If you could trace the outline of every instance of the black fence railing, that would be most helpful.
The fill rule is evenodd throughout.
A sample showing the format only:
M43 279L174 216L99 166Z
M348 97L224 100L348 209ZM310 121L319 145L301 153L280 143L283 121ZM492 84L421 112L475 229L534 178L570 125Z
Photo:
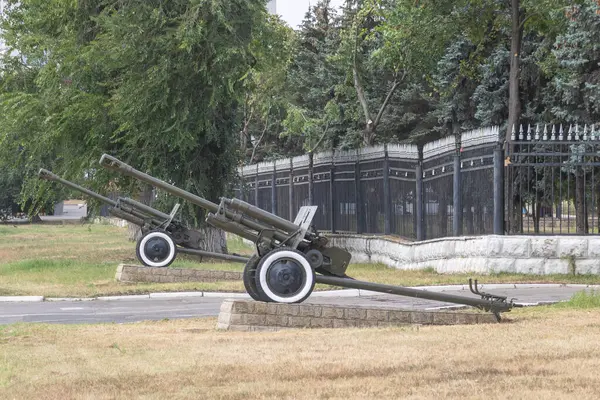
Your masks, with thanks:
M493 127L462 134L459 142L454 136L426 144L421 151L415 145L395 145L379 146L350 151L327 152L246 166L240 172L242 184L236 195L248 202L292 221L302 205L315 205L319 207L314 222L318 229L327 231L395 235L420 240L459 235L503 233L503 165L504 156L499 144L499 128Z
M599 234L600 186L600 133L593 127L575 125L565 129L561 126L528 127L513 133L506 175L507 184L506 189L507 209L506 220L508 232L530 234Z

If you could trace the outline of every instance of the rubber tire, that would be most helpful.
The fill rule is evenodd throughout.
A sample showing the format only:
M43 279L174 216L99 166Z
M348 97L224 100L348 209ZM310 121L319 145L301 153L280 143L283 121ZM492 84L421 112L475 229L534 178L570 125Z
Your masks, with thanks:
M283 247L271 251L261 258L256 270L255 281L258 294L262 298L272 302L283 303L301 303L309 297L313 290L315 285L315 273L303 253L294 249ZM298 262L305 272L307 279L301 290L295 295L291 297L283 297L276 294L269 288L266 279L266 274L270 266L279 259L284 257L293 259Z
M144 265L150 267L156 267L161 268L168 267L175 259L177 255L177 248L173 240L166 232L160 231L150 231L141 237L138 241L136 245L136 255L139 261ZM163 238L167 242L170 249L170 253L168 258L161 262L156 263L151 261L148 257L144 256L141 251L146 242L153 237L159 237Z
M255 253L248 261L245 266L243 272L243 283L246 291L254 301L262 301L267 302L271 301L267 298L263 298L258 292L256 284L255 278L257 267L260 261L260 257Z

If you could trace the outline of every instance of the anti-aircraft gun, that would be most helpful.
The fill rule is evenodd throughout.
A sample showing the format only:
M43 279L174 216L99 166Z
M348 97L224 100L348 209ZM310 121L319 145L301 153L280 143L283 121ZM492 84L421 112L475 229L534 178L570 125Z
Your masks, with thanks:
M246 291L255 300L268 302L297 303L304 301L312 292L316 283L352 288L467 305L493 312L499 320L500 313L509 311L516 305L504 297L478 291L477 281L469 281L471 292L481 298L453 295L409 288L355 280L345 275L352 255L344 249L328 245L330 241L312 226L312 220L317 210L317 206L304 206L300 208L294 223L238 199L221 198L219 205L135 169L127 164L105 153L101 158L100 163L105 168L127 175L154 186L209 211L206 220L209 224L254 242L256 247L256 254L249 259L244 268L243 281ZM164 236L164 248L170 248L173 244Z
M109 212L112 216L120 218L140 227L142 234L136 245L136 256L143 265L154 267L166 267L174 261L178 252L198 256L203 256L230 261L246 263L248 258L234 255L209 252L201 250L204 236L201 232L189 228L175 218L179 208L177 203L169 215L161 211L129 198L121 197L113 200L62 178L45 169L41 169L38 173L39 178L60 183L70 188L80 192L109 206Z

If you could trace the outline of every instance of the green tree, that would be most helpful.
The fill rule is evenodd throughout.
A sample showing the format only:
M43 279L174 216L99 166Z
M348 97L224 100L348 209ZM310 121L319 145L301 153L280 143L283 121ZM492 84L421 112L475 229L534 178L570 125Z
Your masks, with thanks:
M282 121L285 117L289 98L287 87L288 73L294 52L295 35L293 30L286 25L276 16L269 15L266 23L259 27L252 45L252 49L256 61L248 77L245 81L245 97L243 105L243 123L240 132L240 143L243 154L242 160L250 164L262 160L267 154L271 157L281 156L279 136L282 129Z
M0 128L0 150L6 154L18 152L18 167L27 171L24 198L39 196L46 188L32 175L41 165L74 180L83 180L82 170L93 176L96 188L106 187L109 181L118 182L122 189L129 187L128 180L111 176L96 166L102 152L108 152L156 176L213 201L224 194L238 164L238 133L242 118L239 110L244 98L244 83L260 52L254 40L266 21L265 3L261 0L232 0L225 2L198 0L149 1L135 0L90 0L78 2L59 0L11 1L2 25L7 44L22 55L17 58L7 56L2 68L3 81L0 102L0 112L5 123ZM203 212L187 204L184 212L192 223L201 223Z
M287 114L283 124L284 131L279 135L283 138L295 140L299 146L299 151L311 154L325 146L330 148L335 146L343 132L338 131L342 115L336 97L336 85L342 78L341 74L337 67L330 59L336 50L339 43L337 19L335 12L330 6L329 0L319 2L308 11L297 35L294 57L288 72L287 90L289 94L289 104Z

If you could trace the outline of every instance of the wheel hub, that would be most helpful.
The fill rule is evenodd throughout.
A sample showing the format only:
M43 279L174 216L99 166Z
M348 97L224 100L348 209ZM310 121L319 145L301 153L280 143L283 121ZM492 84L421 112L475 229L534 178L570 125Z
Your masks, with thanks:
M286 297L293 296L301 290L306 279L304 270L295 260L287 259L281 259L271 265L267 272L267 280L269 288L275 293L280 296Z
M165 239L157 237L153 237L147 241L144 247L144 251L147 257L154 262L158 262L163 261L168 258L170 251L169 245Z

